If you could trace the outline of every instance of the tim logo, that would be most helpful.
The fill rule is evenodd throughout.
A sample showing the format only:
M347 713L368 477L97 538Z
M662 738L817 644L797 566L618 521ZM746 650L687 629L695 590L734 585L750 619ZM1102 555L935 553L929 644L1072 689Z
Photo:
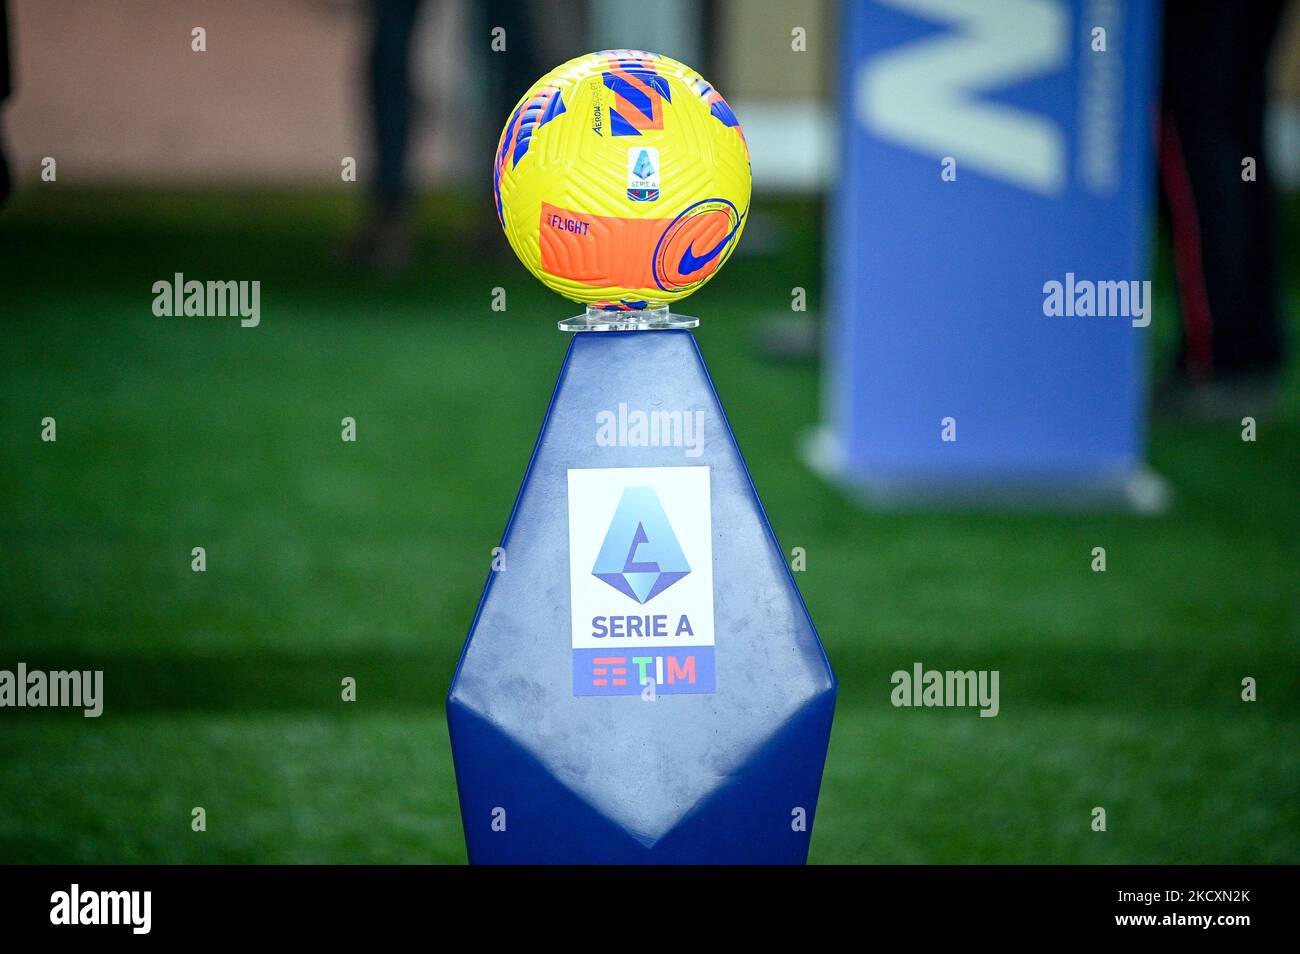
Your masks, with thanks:
M672 651L667 654L597 657L591 659L591 685L594 690L610 687L610 694L623 694L619 687L629 687L639 693L652 684L657 691L674 692L711 691L694 689L697 683L697 654L693 652ZM629 662L633 672L629 677ZM607 694L594 692L578 694Z
M569 470L574 695L639 695L652 699L659 694L714 692L715 684L708 467L670 467Z

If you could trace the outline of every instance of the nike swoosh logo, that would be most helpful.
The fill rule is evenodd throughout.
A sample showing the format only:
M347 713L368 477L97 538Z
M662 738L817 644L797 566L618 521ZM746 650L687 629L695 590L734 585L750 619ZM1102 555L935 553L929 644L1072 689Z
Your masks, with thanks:
M715 247L706 254L698 257L693 254L693 242L688 248L683 255L679 264L678 273L684 276L694 273L717 257L732 239L735 233L734 227Z

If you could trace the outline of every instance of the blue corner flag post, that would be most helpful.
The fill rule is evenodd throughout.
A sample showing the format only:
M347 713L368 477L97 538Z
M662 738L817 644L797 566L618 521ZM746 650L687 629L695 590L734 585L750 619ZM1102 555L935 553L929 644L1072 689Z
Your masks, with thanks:
M448 694L447 711L469 860L477 863L803 863L807 856L836 695L836 679L767 519L691 333L684 329L575 334L504 536L504 561L490 574Z

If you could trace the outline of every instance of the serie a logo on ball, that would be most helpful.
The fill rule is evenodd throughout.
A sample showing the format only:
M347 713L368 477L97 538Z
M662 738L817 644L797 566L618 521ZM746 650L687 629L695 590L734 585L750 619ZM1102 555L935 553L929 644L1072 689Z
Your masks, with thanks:
M494 165L493 185L498 215L512 248L528 269L547 286L576 302L610 310L639 309L676 301L706 283L732 252L742 232L749 207L751 180L748 148L735 115L721 95L690 68L667 57L639 51L615 50L581 56L560 66L536 82L512 112L502 134Z

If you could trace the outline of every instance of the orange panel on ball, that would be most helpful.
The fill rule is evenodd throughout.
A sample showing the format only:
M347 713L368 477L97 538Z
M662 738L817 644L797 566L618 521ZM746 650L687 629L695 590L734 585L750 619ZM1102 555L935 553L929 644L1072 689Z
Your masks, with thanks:
M656 244L669 223L668 219L633 219L585 214L561 208L542 202L539 237L542 269L549 274L593 287L619 287L631 289L654 288L653 259Z

